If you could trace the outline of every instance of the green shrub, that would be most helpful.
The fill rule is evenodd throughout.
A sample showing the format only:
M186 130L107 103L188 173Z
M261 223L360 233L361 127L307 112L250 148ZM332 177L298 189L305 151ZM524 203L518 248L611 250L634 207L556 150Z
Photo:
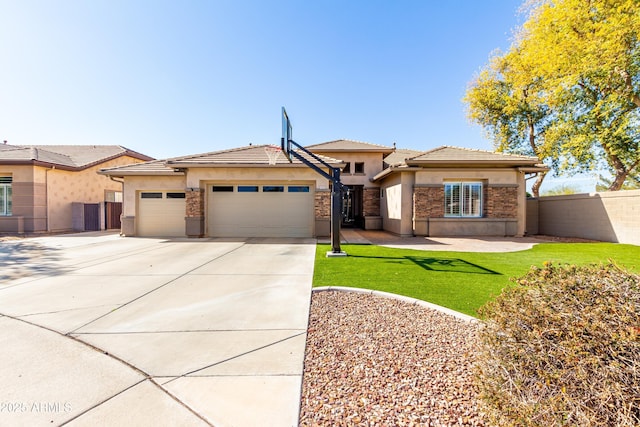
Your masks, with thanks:
M480 310L484 326L481 331L477 365L477 384L490 426L640 426L640 277L613 266L555 266L545 262L544 268L532 268L529 273Z

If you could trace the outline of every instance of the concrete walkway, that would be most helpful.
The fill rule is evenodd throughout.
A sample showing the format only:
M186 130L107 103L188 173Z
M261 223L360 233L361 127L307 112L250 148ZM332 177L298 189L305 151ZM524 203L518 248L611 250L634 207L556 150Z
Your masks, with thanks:
M530 249L536 244L545 242L545 240L529 237L431 237L399 237L385 231L341 229L341 239L344 243L359 244L372 244L394 248L439 251L472 252L512 252Z
M297 426L315 247L314 239L190 239L176 240L121 238L117 234L87 233L82 234L0 241L0 395L0 425L23 426L54 425L255 426Z

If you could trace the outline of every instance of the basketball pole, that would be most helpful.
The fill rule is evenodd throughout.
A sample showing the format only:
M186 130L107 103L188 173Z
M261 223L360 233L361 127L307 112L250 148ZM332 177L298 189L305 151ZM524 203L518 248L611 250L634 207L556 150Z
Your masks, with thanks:
M332 168L333 175L334 179L332 185L331 216L331 228L332 254L339 254L344 253L341 251L340 236L342 194L342 190L340 180L340 168Z
M282 107L282 127L281 150L290 162L295 158L329 180L332 184L331 194L330 217L330 229L332 250L326 254L329 257L343 257L348 255L341 250L340 239L340 232L342 217L342 192L345 187L341 182L340 177L341 170L330 165L327 162L292 140L292 128L291 123L284 107ZM327 168L329 173L300 154L298 150L315 160L321 165ZM292 146L298 149L292 149Z

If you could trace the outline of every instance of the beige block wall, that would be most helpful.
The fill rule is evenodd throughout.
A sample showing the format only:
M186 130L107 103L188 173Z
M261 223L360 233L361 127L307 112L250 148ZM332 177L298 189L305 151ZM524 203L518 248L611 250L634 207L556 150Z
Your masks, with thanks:
M569 237L577 237L597 240L640 245L640 189L630 191L623 191L543 197L529 201L530 204L538 203L538 230L539 234Z

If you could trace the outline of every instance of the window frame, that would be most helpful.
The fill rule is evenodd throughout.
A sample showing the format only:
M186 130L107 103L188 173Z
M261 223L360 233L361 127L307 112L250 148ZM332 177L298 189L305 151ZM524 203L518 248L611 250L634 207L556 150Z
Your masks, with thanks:
M262 188L262 192L265 193L284 193L285 189L284 185L263 185Z
M163 192L159 191L141 191L140 194L140 199L164 199L164 195Z
M2 176L0 179L0 193L2 193L0 200L0 216L12 216L12 176Z
M479 218L483 217L484 189L484 184L480 181L458 181L454 182L444 182L444 216L447 218ZM477 207L477 211L473 207L476 201L478 202ZM457 209L453 208L457 203Z
M237 192L240 193L256 193L260 192L260 186L258 185L238 185L237 188Z
M290 193L309 193L310 191L310 186L308 185L289 185L287 188L287 192Z

